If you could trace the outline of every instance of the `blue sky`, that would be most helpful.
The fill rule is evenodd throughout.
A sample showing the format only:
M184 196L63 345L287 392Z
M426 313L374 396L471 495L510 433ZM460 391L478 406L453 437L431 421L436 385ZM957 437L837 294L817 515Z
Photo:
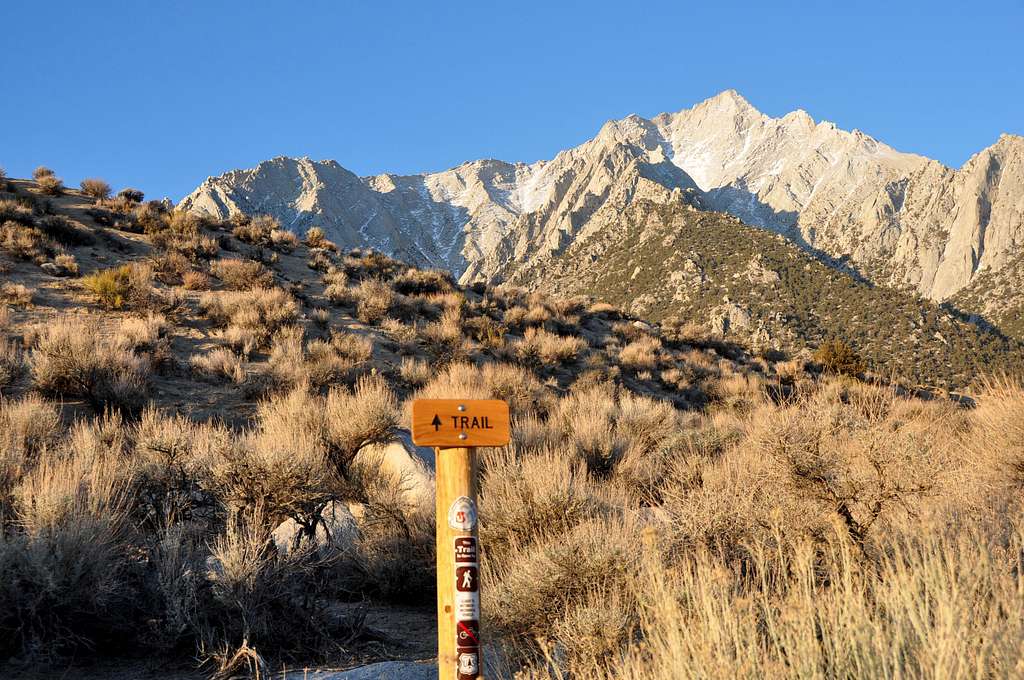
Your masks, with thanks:
M606 119L684 109L724 89L735 88L763 112L778 116L798 107L845 128L858 128L900 149L920 153L957 167L1004 132L1024 134L1024 1L886 3L568 2L198 2L8 2L0 13L3 85L0 89L0 164L12 176L27 176L37 164L51 165L70 185L87 176L101 176L118 187L133 184L152 197L180 198L208 176L280 154L332 158L359 174L437 170L481 157L534 161L591 137Z

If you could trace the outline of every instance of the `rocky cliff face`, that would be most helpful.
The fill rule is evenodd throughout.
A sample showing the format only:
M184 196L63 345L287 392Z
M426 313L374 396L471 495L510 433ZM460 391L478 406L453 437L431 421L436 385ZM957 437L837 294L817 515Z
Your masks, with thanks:
M677 192L691 205L730 213L747 223L777 232L835 266L883 285L910 289L935 300L949 299L982 275L993 276L1011 260L1024 239L1024 138L1006 135L956 170L920 156L899 152L858 131L847 132L798 110L780 118L766 117L731 89L689 109L648 119L635 116L607 123L591 141L559 153L554 159L530 164L485 160L466 163L445 172L407 176L387 175L359 178L332 161L278 158L204 181L179 207L224 217L235 211L273 214L296 232L318 224L341 246L370 246L420 264L450 269L464 280L495 280L561 252L578 239L616 228L616 215L638 199L664 204Z

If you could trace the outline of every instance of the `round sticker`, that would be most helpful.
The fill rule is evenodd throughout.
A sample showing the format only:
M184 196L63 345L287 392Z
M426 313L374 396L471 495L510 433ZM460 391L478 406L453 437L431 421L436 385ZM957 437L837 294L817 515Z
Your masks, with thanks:
M456 499L449 510L448 517L448 522L451 528L461 531L470 531L476 526L477 520L477 514L474 502L468 497L463 496Z

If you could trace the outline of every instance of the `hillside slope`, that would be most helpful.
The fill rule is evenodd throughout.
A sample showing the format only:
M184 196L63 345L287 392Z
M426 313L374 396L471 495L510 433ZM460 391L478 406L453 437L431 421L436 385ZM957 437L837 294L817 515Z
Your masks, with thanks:
M861 352L874 372L919 384L963 388L985 372L1020 371L1024 366L1021 342L1003 337L996 329L976 326L950 310L910 293L876 286L830 268L781 236L748 226L729 215L696 209L680 196L667 203L635 202L625 211L599 216L606 226L578 240L561 252L506 271L507 280L559 295L590 294L643 317L658 320L674 317L701 325L705 331L761 347L793 351L820 345L827 338L841 338Z

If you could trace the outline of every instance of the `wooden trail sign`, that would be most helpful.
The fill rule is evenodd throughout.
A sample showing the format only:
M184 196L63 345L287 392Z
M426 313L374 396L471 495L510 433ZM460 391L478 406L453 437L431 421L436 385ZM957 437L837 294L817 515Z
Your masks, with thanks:
M477 500L477 446L500 446L509 443L509 410L506 402L495 400L418 400L413 403L412 433L414 444L435 447L437 604L438 622L438 680L480 680L482 673L480 622L479 552Z
M446 399L442 400L417 400L413 402L412 437L415 444L423 446L451 447L502 446L508 444L510 435L509 410L507 402L499 400L467 400Z

